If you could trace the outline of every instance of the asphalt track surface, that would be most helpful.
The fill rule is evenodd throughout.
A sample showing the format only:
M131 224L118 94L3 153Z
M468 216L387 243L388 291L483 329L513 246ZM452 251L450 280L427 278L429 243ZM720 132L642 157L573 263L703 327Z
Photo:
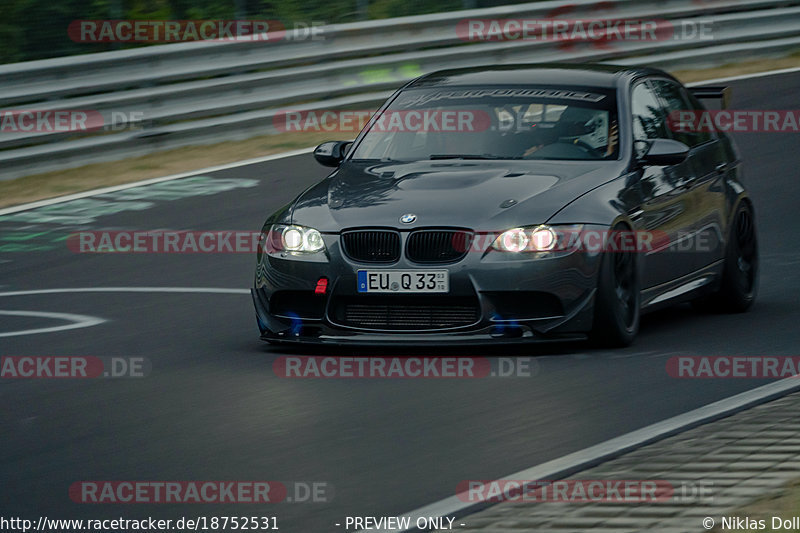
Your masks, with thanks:
M284 532L342 531L333 525L348 516L395 515L452 495L459 480L498 478L763 384L751 379L681 380L668 377L664 365L672 355L798 355L800 228L797 217L800 197L798 136L790 133L743 133L736 136L745 164L745 175L756 205L761 245L761 289L756 306L746 315L702 315L684 305L646 316L636 345L620 351L595 351L580 343L514 349L413 350L413 355L534 355L538 374L531 378L454 380L301 380L276 378L271 365L279 354L319 353L276 348L259 341L248 294L134 293L64 293L0 297L0 309L79 314L104 319L103 324L60 332L0 337L0 355L144 356L152 362L152 373L143 379L45 380L0 380L0 516L80 518L276 515ZM250 288L255 260L251 254L75 254L54 237L83 229L203 229L258 230L265 216L327 173L308 154L214 173L212 179L257 179L257 185L173 200L153 200L147 209L93 217L83 223L0 219L0 244L43 243L41 251L6 251L0 255L0 291L80 287L195 287ZM330 503L268 505L93 505L72 503L67 487L81 480L247 480L324 481L335 488ZM733 107L743 109L797 109L800 73L733 82ZM0 333L65 324L51 318L0 315ZM338 354L376 354L374 349L333 351Z

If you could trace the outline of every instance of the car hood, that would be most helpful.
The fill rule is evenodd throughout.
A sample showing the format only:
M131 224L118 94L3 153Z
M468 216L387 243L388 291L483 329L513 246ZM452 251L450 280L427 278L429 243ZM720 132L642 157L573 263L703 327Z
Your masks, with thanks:
M586 192L620 175L622 168L619 162L593 161L589 162L557 161L452 161L387 162L381 163L347 162L334 173L299 196L292 209L292 222L328 232L359 226L375 226L411 229L418 227L443 226L461 227L484 231L496 231L515 226L544 223L563 207ZM413 224L402 224L399 219L404 214L417 215Z

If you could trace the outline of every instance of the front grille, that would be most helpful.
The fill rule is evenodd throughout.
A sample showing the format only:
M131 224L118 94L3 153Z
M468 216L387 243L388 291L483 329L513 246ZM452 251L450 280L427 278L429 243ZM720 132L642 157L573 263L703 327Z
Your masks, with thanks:
M473 233L462 230L416 230L409 235L406 246L406 254L410 261L421 263L449 263L458 261L464 257L472 245Z
M356 261L374 263L389 263L397 261L400 256L400 238L399 233L389 230L350 230L342 233L342 246L346 255Z
M480 317L480 309L476 298L444 296L437 297L425 296L408 296L394 295L385 297L363 295L355 297L339 297L334 305L334 314L336 321L344 325L365 329L386 330L410 330L443 329L467 326L476 323Z

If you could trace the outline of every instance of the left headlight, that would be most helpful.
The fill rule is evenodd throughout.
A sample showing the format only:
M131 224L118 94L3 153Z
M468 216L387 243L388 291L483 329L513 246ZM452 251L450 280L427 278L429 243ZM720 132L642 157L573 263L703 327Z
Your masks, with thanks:
M516 253L529 252L546 252L570 249L581 229L581 225L553 227L546 225L537 225L539 226L513 228L503 232L493 241L492 248L499 251Z
M295 225L273 225L270 229L267 239L267 251L272 252L311 253L321 252L326 248L321 234L317 229Z

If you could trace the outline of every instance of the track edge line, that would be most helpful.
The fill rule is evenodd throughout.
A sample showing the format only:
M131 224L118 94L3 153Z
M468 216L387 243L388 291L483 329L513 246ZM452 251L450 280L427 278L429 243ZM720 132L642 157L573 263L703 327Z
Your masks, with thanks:
M558 480L653 443L714 421L725 418L800 390L800 377L792 377L752 389L681 414L544 463L503 477L498 480ZM450 517L461 518L493 506L501 502L485 502L467 503L455 495L400 515L398 517L411 517L412 523L419 517ZM401 530L405 532L419 531L415 528ZM379 530L387 533L391 530Z

